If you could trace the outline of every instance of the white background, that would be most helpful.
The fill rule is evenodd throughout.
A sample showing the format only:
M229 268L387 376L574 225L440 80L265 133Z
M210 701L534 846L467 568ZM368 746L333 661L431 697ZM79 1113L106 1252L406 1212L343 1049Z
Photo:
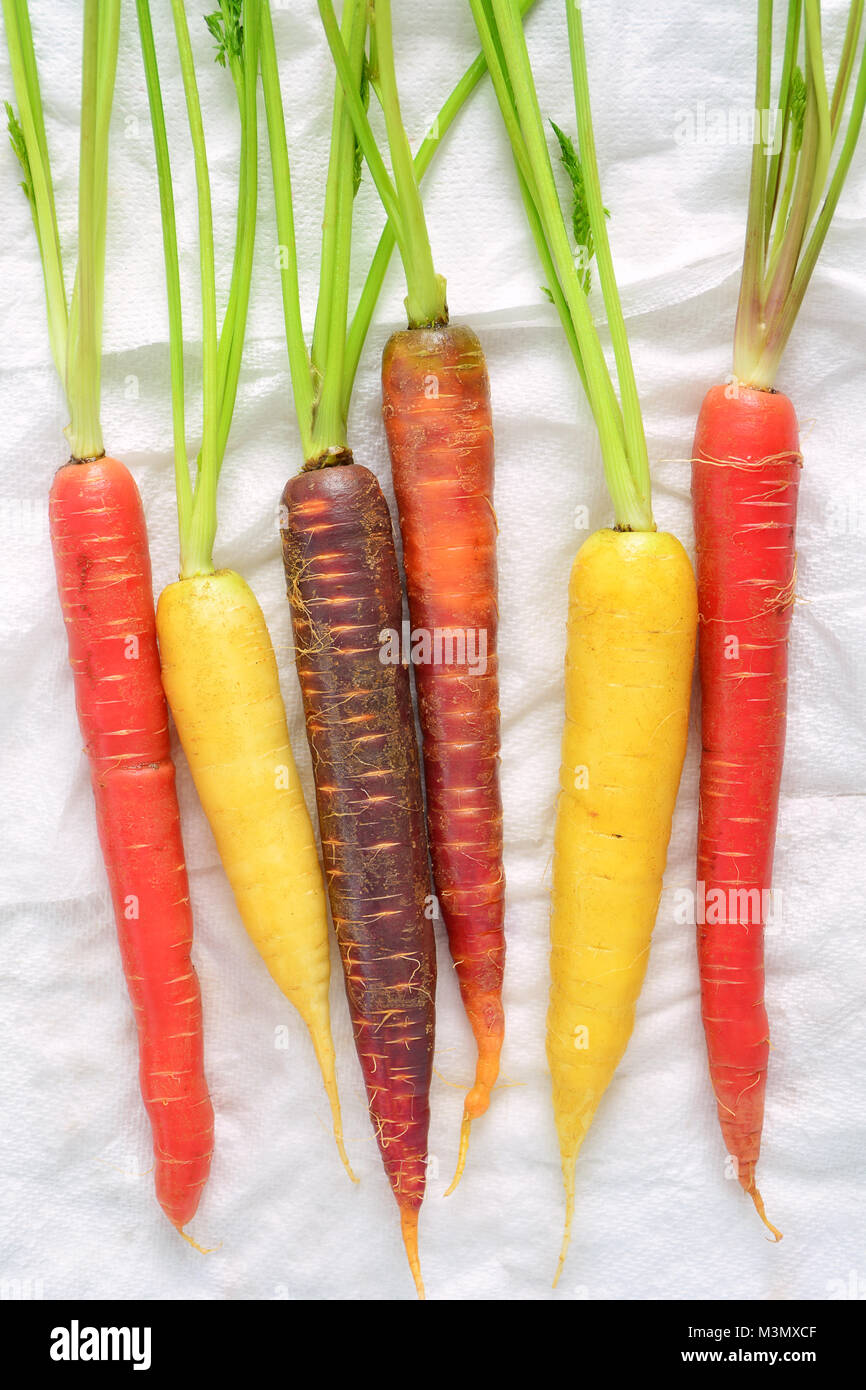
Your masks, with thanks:
M778 381L799 410L805 450L789 730L775 869L781 911L767 944L767 996L773 1039L760 1179L770 1216L786 1234L775 1248L725 1166L703 1049L693 928L677 918L677 893L693 883L698 738L693 725L655 941L633 1038L580 1157L574 1243L558 1293L550 1290L562 1223L560 1177L544 1056L549 868L558 766L567 579L585 506L593 529L610 521L595 433L554 311L545 304L499 115L485 85L439 154L425 191L432 239L454 318L473 324L487 351L496 418L508 951L503 1082L486 1119L476 1124L462 1188L444 1202L474 1053L442 941L431 1150L436 1159L422 1218L422 1262L431 1299L772 1298L866 1296L863 1201L864 1096L863 697L866 236L866 164L860 151ZM4 1294L142 1298L409 1298L414 1296L369 1121L335 951L332 1008L348 1146L362 1184L352 1189L338 1164L310 1042L244 934L181 754L178 767L216 1126L214 1169L192 1232L216 1252L203 1256L181 1243L153 1199L149 1129L138 1092L134 1034L98 847L47 534L46 492L64 453L65 409L49 355L36 244L11 151L0 152L0 304L2 767L0 1266ZM583 4L603 186L653 460L656 518L692 547L688 463L702 393L728 374L751 150L717 128L752 107L755 4L623 1ZM133 468L147 510L157 591L176 573L166 318L156 182L134 7L125 0L111 156L103 404L105 446ZM301 465L286 369L269 170L264 166L248 345L221 492L217 562L243 571L263 605L278 654L296 754L312 796L279 554L276 509L283 481ZM314 0L292 0L274 15L288 115L307 324L312 324L332 81ZM417 140L478 46L466 0L395 0L397 54L407 127ZM81 9L76 0L33 0L32 11L68 270L73 266ZM200 377L194 186L167 0L152 0L175 170L186 299L191 443L197 433ZM213 176L221 303L230 270L237 137L231 81L218 67L196 3L189 5ZM401 319L401 272L395 263L361 366L350 423L353 447L391 495L377 384L380 348ZM543 110L573 131L563 5L542 0L528 27ZM356 280L378 236L381 212L366 175L357 203ZM825 3L828 46L837 52L844 5ZM0 54L0 93L12 95L5 49Z

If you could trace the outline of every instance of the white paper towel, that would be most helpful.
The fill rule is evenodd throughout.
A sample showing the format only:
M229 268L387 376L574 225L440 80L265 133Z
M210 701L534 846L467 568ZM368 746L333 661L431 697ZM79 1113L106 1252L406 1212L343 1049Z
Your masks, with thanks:
M422 1218L422 1256L429 1297L468 1299L866 1297L863 1203L865 1025L861 862L864 834L863 490L859 471L866 441L866 164L860 151L779 378L800 411L805 451L789 733L776 865L780 920L768 938L767 993L773 1040L760 1185L784 1243L769 1245L750 1203L723 1174L724 1154L706 1071L692 927L678 920L677 893L693 883L698 741L690 744L649 971L633 1038L580 1157L572 1252L557 1294L549 1290L561 1233L562 1195L544 1055L549 867L562 716L565 594L583 506L593 527L609 522L597 441L559 325L545 301L499 115L487 85L460 119L429 176L425 195L437 267L448 277L451 314L478 330L487 353L495 407L500 536L503 763L508 891L507 1035L501 1089L474 1133L462 1187L444 1203L474 1051L442 940L429 1192ZM413 1297L396 1216L372 1136L335 953L332 1007L348 1145L362 1184L352 1189L339 1166L310 1042L244 934L181 754L178 765L216 1125L215 1165L193 1232L216 1252L202 1257L179 1241L153 1199L148 1125L137 1089L135 1040L98 847L48 542L46 498L53 469L64 460L65 409L49 357L38 252L10 151L0 156L0 399L5 461L0 474L3 825L0 1134L0 1294L9 1296L237 1299ZM691 544L688 456L702 393L729 370L751 151L712 132L752 106L755 7L743 1L585 4L584 15L604 191L653 462L657 520ZM106 447L132 467L146 505L157 590L176 575L167 336L157 186L133 5L125 4L111 154L103 407ZM217 562L241 569L259 595L278 651L294 746L313 802L276 530L279 490L301 461L290 401L268 166L264 167L248 344L221 491ZM288 116L305 317L312 326L332 79L314 0L293 0L274 14ZM32 0L32 16L69 271L75 238L81 7L73 0ZM478 46L466 0L394 4L399 72L407 127L418 138ZM189 434L195 438L200 374L194 180L168 3L153 2L174 165L189 350ZM233 236L237 134L232 87L193 3L189 9L205 113L224 304ZM378 358L389 332L402 323L402 277L395 263L361 367L351 421L352 445L392 497L379 407ZM573 131L564 16L558 0L541 0L528 28L544 111ZM357 201L356 283L378 235L382 215L367 175ZM839 47L844 5L825 4L828 46ZM0 93L12 95L5 48L0 54Z

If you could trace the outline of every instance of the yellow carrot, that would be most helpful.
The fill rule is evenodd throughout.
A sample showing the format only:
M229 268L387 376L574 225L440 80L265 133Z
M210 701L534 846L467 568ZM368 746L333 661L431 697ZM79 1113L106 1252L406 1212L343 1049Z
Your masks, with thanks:
M180 539L180 580L164 589L157 606L157 626L164 687L186 756L244 924L277 984L299 1011L310 1032L331 1107L335 1139L344 1165L354 1181L344 1148L328 1007L330 963L327 908L316 844L290 745L273 649L260 607L244 579L233 571L213 569L217 487L236 396L249 297L257 200L257 112L260 0L242 0L236 25L226 8L207 18L208 28L218 43L218 60L228 67L235 83L241 120L241 202L231 286L221 336L217 332L214 244L207 153L189 29L182 0L173 0L172 9L194 158L198 198L202 312L203 399L201 448L192 484L185 439L182 308L172 179L157 59L148 0L136 2L156 157L168 294L175 459Z
M574 1209L574 1170L577 1153L631 1035L660 896L671 822L685 752L697 615L696 589L691 565L678 539L666 533L600 530L587 540L577 555L570 580L566 675L566 721L562 746L561 786L555 834L551 928L551 983L547 1047L567 1204L566 1231L559 1266L564 1262Z
M278 986L299 1012L309 1030L332 1111L335 1138L342 1160L352 1175L344 1149L328 1005L330 965L327 907L315 838L290 744L273 648L261 609L245 580L233 571L224 570L174 582L162 592L156 611L164 687L187 761L244 924Z
M559 200L516 0L470 0L521 177L524 199L552 301L559 314L598 428L603 465L617 526L593 533L576 556L570 582L566 677L566 721L553 864L551 984L547 1047L567 1204L566 1225L556 1280L566 1255L574 1211L574 1169L577 1153L631 1034L659 900L676 795L686 746L689 699L697 622L696 586L690 562L675 537L657 532L652 510L648 452L623 312L616 283L595 150L580 5L565 7L580 152L565 131L554 126L564 166L573 184L572 215L566 223ZM586 301L595 254L616 366L616 386ZM579 228L584 240L575 259L568 234Z

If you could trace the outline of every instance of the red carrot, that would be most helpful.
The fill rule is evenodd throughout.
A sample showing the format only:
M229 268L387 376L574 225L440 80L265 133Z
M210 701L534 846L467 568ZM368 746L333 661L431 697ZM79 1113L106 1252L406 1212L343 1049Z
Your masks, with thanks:
M141 1090L153 1129L156 1195L168 1218L180 1229L192 1219L208 1175L213 1145L213 1113L204 1078L200 989L190 958L192 921L165 701L161 684L145 523L139 495L131 475L119 461L104 457L65 465L56 475L50 497L50 526L60 598L66 625L79 720L90 765L99 836L110 884L123 963L138 1028Z
M761 1145L770 1031L764 1000L763 934L770 891L786 728L788 641L796 579L795 525L801 463L797 422L792 402L774 389L777 371L851 163L866 104L866 49L860 43L863 5L852 3L834 86L828 90L823 59L819 5L790 4L779 80L778 119L772 152L754 142L748 220L734 347L734 374L728 386L712 388L703 402L695 438L692 483L697 552L702 741L697 873L705 920L697 922L702 1009L711 1076L723 1135L740 1183L777 1240L781 1235L766 1217L755 1173ZM772 0L759 0L755 111L772 109ZM835 168L831 171L833 150L840 138L859 45L861 49L857 82ZM802 43L804 75L797 65Z
M435 948L430 914L427 846L408 672L404 665L381 661L380 632L401 629L402 597L389 513L375 476L353 463L347 449L341 463L306 472L288 482L284 492L283 551L308 739L312 753L325 873L342 962L354 1035L382 1160L398 1205L409 1260L419 1291L423 1293L417 1250L418 1216L424 1193L434 1032Z
M702 691L702 751L697 872L708 920L698 926L702 1007L712 1082L728 1153L736 1160L739 1182L765 1216L754 1176L761 1140L770 1032L764 1002L763 926L770 888L786 725L788 645L796 575L795 524L801 462L796 417L790 401L783 394L715 386L703 402L694 446L693 493L700 614L699 660Z
M383 359L383 408L400 522L411 624L415 630L444 644L441 661L434 650L414 666L422 733L429 833L434 879L463 1000L479 1053L475 1083L464 1101L464 1138L471 1120L485 1112L498 1072L504 1029L502 1002L505 885L502 858L502 810L499 782L496 521L493 506L493 438L488 377L480 342L469 328L445 325L396 333L388 340Z
M119 0L85 0L78 256L72 305L67 302L36 63L26 5L4 2L4 19L21 121L8 109L10 138L22 165L43 264L51 348L70 408L71 461L56 473L50 496L50 530L81 729L90 767L100 841L110 885L123 963L138 1028L141 1088L153 1131L156 1193L162 1208L180 1232L196 1211L209 1170L213 1143L213 1114L203 1073L201 1000L190 957L192 920L156 635L147 538L141 501L132 477L119 461L105 457L100 420L101 315L109 129L119 32Z

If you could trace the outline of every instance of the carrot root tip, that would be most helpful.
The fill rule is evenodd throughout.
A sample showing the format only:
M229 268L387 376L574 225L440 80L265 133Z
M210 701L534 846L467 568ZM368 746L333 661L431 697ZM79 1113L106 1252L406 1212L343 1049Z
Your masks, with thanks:
M334 1135L339 1155L345 1170L353 1184L359 1184L359 1178L355 1175L346 1151L342 1134L335 1129Z
M567 1160L563 1157L562 1164L563 1179L566 1195L566 1208L565 1223L562 1244L556 1271L551 1287L556 1288L563 1270L569 1247L575 1207L575 1192L574 1159Z
M355 1184L359 1181L352 1169L344 1143L341 1111L334 1069L334 1054L329 1032L323 1037L311 1020L305 1019L314 1044L331 1113L333 1135L341 1161L351 1181Z
M444 1195L448 1196L452 1194L458 1186L464 1171L467 1157L472 1119L472 1114L464 1113L461 1126L458 1158L455 1173L451 1183Z
M177 1223L173 1223L178 1234L193 1248L201 1254L205 1254L214 1253L221 1248L221 1242L215 1247L210 1247L206 1248L201 1246Z
M755 1208L760 1218L772 1235L775 1243L777 1243L783 1239L783 1235L769 1220L766 1214L763 1200L757 1187L753 1184L748 1191L748 1195L752 1198Z
M419 1300L424 1301L426 1297L421 1271L418 1247L418 1211L411 1208L401 1208L400 1212L401 1222L401 1232L408 1261Z

